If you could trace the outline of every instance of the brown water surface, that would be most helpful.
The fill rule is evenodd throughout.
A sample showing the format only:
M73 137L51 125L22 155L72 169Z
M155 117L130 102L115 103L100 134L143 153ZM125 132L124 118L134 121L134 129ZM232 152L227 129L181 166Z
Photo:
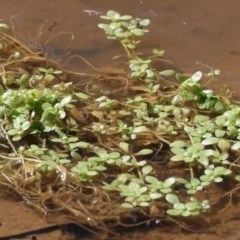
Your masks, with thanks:
M112 65L117 65L119 60L112 61L112 57L124 53L117 42L111 41L107 41L105 36L101 29L98 29L97 24L103 21L99 18L99 14L103 14L112 9L118 11L123 14L129 14L142 18L148 18L151 20L150 33L146 35L141 48L142 51L149 52L153 48L164 49L166 52L166 58L172 61L178 66L190 72L200 69L207 71L209 70L195 63L198 62L208 65L214 69L218 68L222 72L220 84L229 83L229 86L235 87L240 77L240 70L239 66L240 60L240 32L238 31L240 19L239 10L240 2L237 0L221 1L207 0L198 1L186 0L171 0L165 1L147 0L115 1L109 0L99 1L95 0L85 1L76 0L66 1L61 0L55 1L44 0L40 1L28 0L1 0L0 18L7 23L11 17L14 25L17 36L25 41L31 46L35 47L39 46L44 48L52 54L58 57L68 54L78 54L84 57L95 66L100 67ZM75 59L69 62L71 66L80 71L84 68L80 60ZM38 36L41 30L42 32L41 38L35 40ZM70 43L71 37L70 33L74 34L74 39Z
M240 6L240 0L217 1L213 0L170 0L166 1L148 0L123 0L119 1L107 0L73 0L69 1L63 0L20 0L1 0L0 17L3 22L10 23L11 18L15 31L16 37L25 42L31 47L45 51L64 62L72 55L81 55L96 67L117 66L123 66L122 58L112 61L112 57L124 53L118 43L106 40L105 34L96 25L103 21L99 18L99 14L104 14L109 10L118 11L122 14L129 14L141 18L147 18L151 19L150 33L146 35L141 44L141 51L149 54L152 48L164 49L166 53L165 57L173 62L180 68L188 72L193 72L197 70L210 71L207 67L197 64L197 62L208 65L214 69L221 69L221 75L218 81L214 83L213 87L218 88L225 83L238 94L238 90L240 78L240 33L239 28L240 16L239 12ZM149 232L149 239L202 239L208 237L212 239L223 239L223 237L203 234L190 235L182 234L180 230L176 230L177 233L160 234ZM228 233L224 239L239 239L240 233L237 228L240 222L236 221L231 225L227 225ZM77 71L84 71L86 67L81 59L75 58L69 61L67 65ZM145 233L136 232L132 235L126 235L126 238L146 239ZM0 214L2 222L11 228L11 221L4 223L4 216ZM0 237L5 237L4 233L0 226ZM73 34L75 38L71 41Z

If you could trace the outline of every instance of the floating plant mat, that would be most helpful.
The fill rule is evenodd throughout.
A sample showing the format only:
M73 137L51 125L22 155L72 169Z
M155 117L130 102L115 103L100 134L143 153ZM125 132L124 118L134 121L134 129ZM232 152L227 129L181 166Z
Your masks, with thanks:
M214 232L222 222L237 218L238 211L239 193L240 117L240 106L228 97L217 95L199 83L214 80L221 71L210 69L209 73L180 74L171 69L165 69L164 51L155 49L152 56L143 57L138 50L141 36L148 32L147 27L151 21L147 19L140 20L128 15L123 16L113 11L109 11L106 16L100 16L111 23L99 23L109 39L119 41L127 52L126 64L131 68L127 71L107 69L101 71L93 67L91 73L77 73L64 68L56 62L30 49L7 33L7 25L1 24L0 40L1 54L0 115L0 160L0 182L2 186L2 194L16 193L27 203L36 209L51 221L60 216L64 222L69 221L85 227L92 231L103 231L115 232L120 227L126 228L143 224L155 226L170 222L190 231L205 232ZM157 70L154 65L161 66Z

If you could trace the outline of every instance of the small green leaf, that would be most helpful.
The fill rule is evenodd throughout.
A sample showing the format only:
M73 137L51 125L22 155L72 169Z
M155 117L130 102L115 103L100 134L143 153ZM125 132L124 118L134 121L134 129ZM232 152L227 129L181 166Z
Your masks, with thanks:
M223 178L221 177L216 177L214 180L214 182L218 182L219 183L223 181Z
M40 67L37 69L41 72L47 73L49 71L47 69Z
M78 92L74 94L81 99L86 100L90 99L89 98L89 94L88 96L86 93L81 92Z
M149 78L153 78L155 75L155 73L151 70L146 70L147 76L145 77Z
M98 171L105 171L107 168L103 166L97 166L95 169Z
M23 74L19 80L20 86L23 87L23 88L28 86L30 77L29 74Z
M196 158L198 159L196 160L204 166L208 166L209 164L209 160L206 156L202 155L201 154L199 158Z
M115 30L116 29L120 28L121 27L121 23L119 22L117 22L113 23L115 22L112 23L109 25L111 29Z
M216 137L209 137L211 138L204 139L202 142L203 145L213 145L218 143L220 139Z
M148 26L150 24L150 20L148 19L144 19L142 20L138 23L142 26Z
M175 71L173 70L166 70L159 72L160 75L167 76L171 76L175 74Z
M147 202L142 202L138 205L142 207L148 207L149 205L149 203Z
M208 121L210 118L209 116L201 115L196 115L194 118L194 122L198 124Z
M88 170L87 175L93 177L91 176L95 176L99 173L95 171L89 171Z
M154 49L152 50L153 54L154 54L161 57L162 56L164 55L165 51L163 50Z
M158 179L156 177L150 176L146 176L145 179L148 183L157 184L158 183Z
M5 90L4 89L2 85L0 85L0 96L2 96ZM0 112L2 112L3 107L0 107Z
M130 15L124 15L120 17L120 20L128 20L132 19L132 16Z
M186 79L184 76L178 73L176 75L176 79L180 82L178 83L183 83Z
M63 111L61 110L60 109L59 114L60 119L64 119L66 115L67 114Z
M165 197L168 202L172 204L178 203L179 201L177 196L173 194L167 194L166 197Z
M71 153L72 158L77 160L80 161L82 160L81 154L80 156L77 152L73 151Z
M224 139L220 139L219 143L218 141L218 146L221 151L224 152L228 152L231 146L230 142L228 140Z
M231 172L231 169L229 173L228 171L229 170L221 166L219 166L214 169L214 173L218 174L219 175L228 175L231 174L232 170ZM227 174L226 173L227 171Z
M195 189L190 189L186 191L188 192L187 193L192 195L196 193L198 191Z
M149 195L151 199L158 199L162 197L162 194L160 193L150 193Z
M183 161L185 159L183 155L181 153L180 155L176 155L170 158L172 161Z
M61 100L59 107L60 108L64 107L66 105L71 102L72 98L72 96L70 95L65 97Z
M120 205L124 208L133 208L133 205L129 203L124 203Z
M110 28L108 24L105 24L102 23L98 24L98 27L104 29L105 30Z
M172 142L169 146L172 148L181 148L186 147L189 145L184 141L179 140L177 141Z
M182 203L176 202L178 203L174 203L174 209L183 210L185 207L186 206Z
M236 151L240 150L240 141L239 141L235 143L231 146L232 151L233 150L237 150Z
M23 137L19 136L15 136L11 139L14 141L18 141Z
M134 28L136 29L132 29L130 30L134 35L139 36L143 36L144 34L144 32L140 29Z
M200 80L202 77L202 73L203 72L199 71L195 73L194 73L191 78L192 80L196 82Z
M236 180L240 182L240 175L237 175L235 178Z
M135 49L136 47L136 45L131 43L128 43L127 46L129 49Z
M81 141L81 142L76 143L77 147L84 149L86 149L91 145L87 142L85 142Z
M8 131L8 134L11 136L18 134L18 130L14 129L12 129Z
M129 144L125 142L121 142L120 141L119 146L125 153L129 153Z
M8 30L11 28L6 24L4 23L0 23L0 28L4 28Z
M123 36L126 38L131 37L133 34L129 31L125 31L124 33L123 31ZM134 44L134 46L135 46L135 45Z
M225 133L225 131L220 129L216 129L215 134L216 137L220 138L224 137Z
M118 113L124 116L130 115L130 112L125 110L121 110L119 111L118 112Z
M182 214L182 210L176 209L168 209L167 212L169 215L174 216L178 216Z
M62 73L62 71L60 70L56 70L52 73L58 75Z
M144 176L148 175L151 171L152 173L153 168L152 167L148 165L149 166L145 166L142 168L142 172Z
M172 104L175 106L176 106L182 103L183 101L183 100L182 96L178 94L179 95L175 95L172 100Z
M200 178L200 179L202 182L206 182L206 184L201 183L203 184L201 185L205 185L204 186L208 185L211 181L210 177L207 175L202 175Z
M169 187L173 185L176 181L176 178L175 177L171 177L169 178L164 181L164 185L165 187Z
M133 133L137 133L150 132L150 129L144 126L138 126L140 127L135 127L133 131Z
M182 148L176 147L172 148L171 149L171 150L174 154L179 155L180 155L184 156L186 152L187 151Z
M186 210L192 211L198 208L198 206L196 202L189 202L185 204L185 207L188 209Z
M27 121L22 124L22 128L23 130L27 130L30 126L30 122L28 121Z
M143 160L139 162L137 162L137 166L145 166L147 162L145 161L147 160ZM135 164L134 163L134 165L135 165Z
M114 40L117 38L113 36L108 36L107 39Z
M147 155L153 153L153 150L149 149L143 149L141 150L133 155L136 155L134 156Z

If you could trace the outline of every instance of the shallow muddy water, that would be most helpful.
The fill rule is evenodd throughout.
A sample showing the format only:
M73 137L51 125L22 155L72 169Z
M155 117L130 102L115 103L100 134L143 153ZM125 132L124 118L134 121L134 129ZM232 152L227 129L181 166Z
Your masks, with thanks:
M122 14L129 14L141 18L147 18L151 19L150 31L143 40L141 47L142 52L149 53L154 48L162 49L166 51L165 57L175 63L175 65L187 72L192 72L199 70L208 72L209 68L197 63L201 63L222 71L218 81L213 83L213 88L218 89L227 82L230 89L235 90L235 95L239 95L238 91L240 78L240 36L239 27L240 17L239 12L240 4L239 0L218 1L212 0L195 1L191 0L170 0L166 1L146 0L139 1L133 0L129 1L125 0L120 1L104 0L73 0L69 1L61 0L56 1L52 0L1 0L0 17L2 21L8 23L12 22L17 37L31 47L41 50L58 59L62 59L62 63L75 70L82 72L89 68L78 58L73 58L66 62L71 55L79 55L98 68L109 66L114 67L124 67L123 59L112 60L113 57L124 53L118 43L106 40L105 34L97 27L98 23L103 22L98 16L110 10L118 11ZM205 234L195 235L180 234L181 230L175 228L173 233L162 233L160 238L159 233L153 232L149 233L149 239L201 239L208 237L212 239L222 239L223 235L218 236ZM240 233L237 228L240 223L237 219L226 228L230 231L224 230L224 239L238 239ZM147 232L143 233L136 230L133 235L126 234L126 238L145 239ZM170 232L170 228L165 231ZM5 236L0 234L0 238ZM2 220L5 216L1 215Z
M67 56L76 54L84 57L90 62L97 67L116 66L120 60L112 61L112 57L124 53L118 43L106 40L105 34L96 25L103 21L99 18L99 14L103 14L112 9L118 11L123 14L129 14L142 18L148 18L151 20L150 31L146 36L141 46L142 52L150 52L152 48L164 49L166 53L165 57L173 62L179 67L186 71L192 72L199 69L208 71L208 69L196 63L199 62L207 65L215 69L220 69L222 73L220 79L221 84L228 83L230 87L235 87L240 78L240 71L239 67L240 59L240 34L238 27L240 16L238 11L240 4L237 0L222 1L217 3L213 0L194 1L190 0L173 0L165 1L145 0L119 1L105 0L100 2L95 0L89 1L71 0L70 3L62 0L56 1L10 0L1 0L2 6L0 12L2 21L9 22L11 17L17 36L31 46L36 47L40 47L59 58L63 57L66 61ZM83 62L76 58L70 60L69 65L79 71L84 70ZM75 36L71 42L72 34Z

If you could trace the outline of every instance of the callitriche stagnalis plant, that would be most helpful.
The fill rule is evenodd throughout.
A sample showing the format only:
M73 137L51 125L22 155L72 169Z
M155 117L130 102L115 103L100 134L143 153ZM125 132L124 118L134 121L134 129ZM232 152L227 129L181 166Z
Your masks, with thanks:
M193 74L176 73L174 69L155 69L154 61L164 61L164 50L152 49L153 56L144 56L139 54L140 38L149 32L147 28L150 23L149 19L136 19L129 15L122 15L112 10L100 18L111 22L98 24L104 30L108 38L119 41L123 46L128 58L126 62L130 71L123 76L110 74L80 74L63 68L51 60L45 59L4 32L9 28L5 24L1 24L1 53L3 57L2 63L0 92L1 154L0 172L3 184L18 192L25 200L44 212L51 213L50 205L57 207L75 218L78 223L107 227L110 220L112 227L122 225L127 226L128 220L142 219L143 214L146 221L157 221L160 216L170 220L181 216L186 218L194 216L204 219L204 213L215 207L214 201L206 198L204 191L217 187L221 188L223 182L229 187L225 196L232 196L237 189L237 185L240 180L238 159L240 151L240 106L225 96L221 96L203 86L201 81L214 79L219 74L220 70L212 70L205 74L199 71ZM33 202L32 196L37 196L38 203ZM175 77L179 84L170 81ZM127 221L123 215L129 213Z

